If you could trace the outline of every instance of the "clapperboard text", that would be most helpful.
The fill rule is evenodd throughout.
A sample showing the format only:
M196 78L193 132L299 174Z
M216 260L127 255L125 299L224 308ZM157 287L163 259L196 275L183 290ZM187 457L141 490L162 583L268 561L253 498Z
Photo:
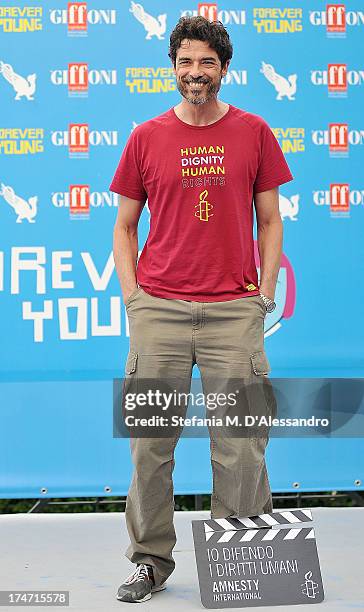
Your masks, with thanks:
M209 578L211 582L209 587L211 602L234 602L246 600L263 600L261 605L266 605L267 593L262 594L262 582L271 581L274 575L280 584L283 576L295 576L294 581L303 596L314 603L320 587L312 578L312 573L307 566L306 560L298 552L306 541L305 548L311 540L313 546L316 547L314 530L310 527L282 529L283 525L312 521L312 511L300 509L295 511L277 512L246 518L234 518L214 519L203 521L204 537L206 547L205 552ZM284 542L295 542L295 546L285 546ZM203 584L207 586L206 581L202 579Z

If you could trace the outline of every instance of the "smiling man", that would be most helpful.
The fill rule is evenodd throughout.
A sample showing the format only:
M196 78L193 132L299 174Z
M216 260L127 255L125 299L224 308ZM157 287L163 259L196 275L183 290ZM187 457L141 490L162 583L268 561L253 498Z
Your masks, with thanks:
M205 395L228 389L230 380L249 381L248 396L255 387L259 392L250 396L249 410L275 417L276 405L268 377L269 367L264 348L264 320L267 312L275 308L274 298L282 251L282 226L278 203L278 186L294 179L279 145L268 124L262 117L219 100L217 96L232 57L232 47L228 33L220 22L210 22L202 17L180 18L170 37L169 57L172 61L181 102L160 115L137 126L129 137L109 189L121 195L114 231L114 257L129 321L130 347L126 363L124 392L146 379L159 379L181 393L189 393L193 366L199 367ZM175 450L182 427L178 427L173 436L159 438L151 428L148 437L134 437L130 439L134 470L126 505L126 520L130 541L126 555L137 567L118 589L117 599L127 602L142 602L150 598L153 592L164 589L175 564L172 554L176 539L173 521L174 505L172 476ZM217 429L209 427L213 481L210 517L249 516L272 511L272 500L265 461L268 434L240 437L218 435ZM148 237L138 262L138 221L147 198L151 217ZM253 233L253 202L255 207L261 275L259 285L254 256ZM185 415L181 406L171 406L169 412Z

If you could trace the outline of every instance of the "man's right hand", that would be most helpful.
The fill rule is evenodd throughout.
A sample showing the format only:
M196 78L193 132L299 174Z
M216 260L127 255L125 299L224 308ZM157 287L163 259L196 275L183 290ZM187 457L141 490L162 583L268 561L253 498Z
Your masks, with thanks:
M133 291L130 288L134 281L134 290L137 289L137 283L136 272L138 257L138 234L137 229L140 216L146 200L135 200L119 194L118 199L118 212L113 234L113 252L115 267L119 280L124 304L128 301Z
M133 289L126 294L126 296L123 296L124 301L124 305L126 305L130 297L138 288L137 284Z

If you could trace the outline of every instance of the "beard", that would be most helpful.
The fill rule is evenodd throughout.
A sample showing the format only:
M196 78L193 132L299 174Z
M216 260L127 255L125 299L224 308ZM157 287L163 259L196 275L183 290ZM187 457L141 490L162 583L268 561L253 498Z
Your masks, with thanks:
M219 82L215 82L211 80L203 79L197 82L205 83L202 88L195 89L189 85L190 81L188 78L187 81L177 80L177 88L181 95L190 103L194 105L200 105L204 104L208 101L217 96L218 91L220 90L221 84L221 77ZM195 83L198 81L194 81Z

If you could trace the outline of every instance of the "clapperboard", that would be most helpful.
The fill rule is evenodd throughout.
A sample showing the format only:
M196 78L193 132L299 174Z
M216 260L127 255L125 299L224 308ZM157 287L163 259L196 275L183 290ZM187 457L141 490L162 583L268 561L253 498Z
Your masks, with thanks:
M192 520L192 526L201 600L204 607L214 608L306 604L316 604L324 601L324 593L314 530L311 526L297 528L296 524L312 522L312 512L308 509L288 511L276 512L244 518L233 518L202 520Z

